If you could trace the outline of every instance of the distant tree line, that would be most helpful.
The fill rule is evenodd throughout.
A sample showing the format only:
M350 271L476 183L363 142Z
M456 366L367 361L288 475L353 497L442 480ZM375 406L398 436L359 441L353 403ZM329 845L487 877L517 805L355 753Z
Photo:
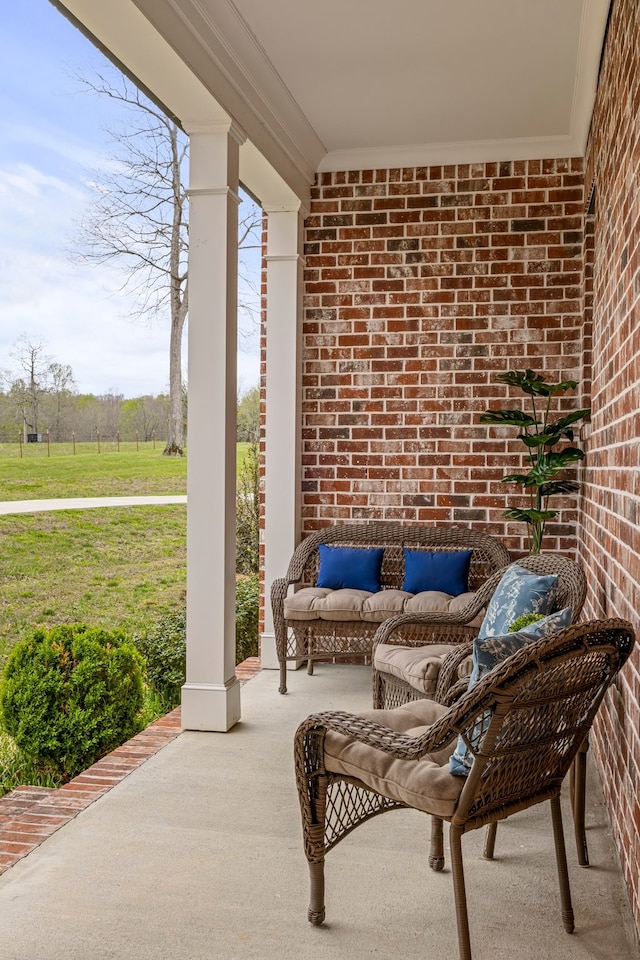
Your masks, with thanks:
M34 438L48 439L52 442L84 442L99 439L106 441L167 441L170 420L170 394L145 395L130 399L113 392L97 395L78 392L71 367L59 363L46 354L44 343L32 341L24 334L17 342L11 356L15 362L14 371L1 370L0 393L0 442L17 442L20 437L25 444ZM238 398L238 441L256 442L259 434L259 390L255 388ZM187 405L186 387L182 392L182 406L186 435Z
M7 392L0 392L0 442L27 442L35 437L43 441L47 436L51 442L69 442L74 438L79 442L101 439L107 441L166 440L169 402L168 394L148 395L126 400L122 395L111 393L101 395L83 394L67 389L46 391L40 396L37 419L23 413L24 408L19 389L10 388Z

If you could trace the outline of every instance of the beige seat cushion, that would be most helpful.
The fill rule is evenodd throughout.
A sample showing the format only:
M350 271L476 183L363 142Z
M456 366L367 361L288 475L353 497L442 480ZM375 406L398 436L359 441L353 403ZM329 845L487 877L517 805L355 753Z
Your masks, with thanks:
M350 588L345 588L337 590L329 591L325 597L313 599L312 610L320 619L342 621L357 621L362 619L362 612L365 602L371 597L376 595L367 591Z
M383 795L428 813L447 818L453 815L465 778L453 776L449 771L449 759L455 747L455 736L446 748L415 761L397 759L379 749L359 742L351 737L330 731L326 733L324 758L326 770L356 778ZM411 737L418 737L433 723L447 712L447 708L426 699L411 702L393 710L373 710L363 712L359 715Z
M422 694L433 698L443 658L456 648L452 645L444 644L433 644L420 647L411 647L381 643L375 648L374 665L379 672L392 675L405 682Z
M388 589L371 595L364 601L361 614L363 620L370 622L381 622L393 616L403 613L406 600L412 597L412 594L399 590L395 590Z
M444 612L455 613L464 608L473 598L475 594L471 591L452 597L447 594L434 591L429 591L407 596L403 613ZM484 610L470 621L470 625L479 627L483 620Z
M286 620L306 620L323 619L327 620L381 622L395 615L411 612L455 612L465 606L473 596L473 592L454 597L438 591L430 591L414 594L395 589L383 590L376 593L349 588L334 590L326 588L306 587L284 598L284 615ZM482 619L481 614L477 619L478 626Z

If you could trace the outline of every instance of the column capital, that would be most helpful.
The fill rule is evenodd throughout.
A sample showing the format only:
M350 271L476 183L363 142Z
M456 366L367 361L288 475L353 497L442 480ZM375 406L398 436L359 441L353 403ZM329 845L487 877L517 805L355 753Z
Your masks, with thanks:
M190 200L196 197L215 196L225 196L234 202L239 206L242 201L240 195L229 187L189 187L185 191Z
M262 258L268 263L277 262L298 262L304 266L306 262L305 258L298 254L275 254L271 255L267 254Z
M185 131L190 137L196 135L217 135L225 133L241 145L247 140L247 136L239 125L231 118L226 119L210 120L185 120L181 123Z
M291 202L284 204L274 204L264 203L262 206L263 211L268 214L275 213L297 213L304 218L307 216L309 211L304 207L301 201L292 200Z

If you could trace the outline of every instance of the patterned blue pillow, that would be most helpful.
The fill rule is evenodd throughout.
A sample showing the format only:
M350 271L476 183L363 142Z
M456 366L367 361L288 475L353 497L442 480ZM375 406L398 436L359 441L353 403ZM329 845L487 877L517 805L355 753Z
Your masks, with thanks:
M455 597L468 591L469 570L472 550L466 550L439 552L411 550L404 548L405 574L402 590L415 594L424 591L440 591Z
M526 570L517 563L513 563L505 571L488 605L487 610L479 631L478 637L495 636L506 634L510 625L521 615L527 613L536 613L547 614L550 609L550 595L557 582L557 575L538 576Z
M384 550L380 548L349 548L331 547L321 543L319 547L320 566L316 586L331 589L353 588L374 593L380 591L380 574Z
M473 668L469 681L469 689L498 664L526 645L570 625L571 621L571 607L569 606L529 625L519 631L497 636L474 639ZM474 758L462 736L459 735L455 750L450 759L450 772L455 775L468 776ZM487 712L476 719L470 739L475 749L486 731L491 715Z

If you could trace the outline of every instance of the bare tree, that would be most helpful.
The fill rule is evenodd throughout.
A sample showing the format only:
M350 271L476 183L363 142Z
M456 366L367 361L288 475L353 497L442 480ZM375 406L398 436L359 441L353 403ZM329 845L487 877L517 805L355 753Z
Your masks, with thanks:
M13 405L16 419L20 421L25 443L29 434L39 434L42 424L59 436L62 431L64 414L70 411L75 391L75 382L71 366L59 363L46 353L46 345L40 340L33 340L24 332L15 343L10 355L17 364L17 372L5 374L4 378L9 386L8 397Z
M175 122L146 98L123 76L114 72L114 80L98 73L95 81L80 77L80 81L92 92L118 100L128 111L126 128L108 131L114 148L109 165L96 172L93 183L95 193L90 210L79 225L77 259L102 264L119 261L126 267L125 285L137 304L134 315L155 317L168 309L170 314L170 353L169 366L170 418L165 455L183 455L184 437L181 396L182 382L182 336L188 308L187 245L187 201L182 172L188 144Z
M39 340L30 340L26 334L21 334L9 355L17 362L22 375L15 379L12 385L13 395L20 409L23 433L25 442L29 433L38 434L40 403L48 388L47 380L53 359L45 353L45 344Z
M48 369L48 386L46 408L46 414L48 418L49 430L54 440L61 440L66 430L69 417L72 411L75 385L72 369L69 365L51 362Z
M117 100L129 111L124 129L108 131L115 148L110 165L96 173L94 180L95 195L91 209L80 225L77 258L102 264L117 260L124 263L127 274L124 285L137 301L137 316L156 316L170 310L169 393L170 400L168 433L164 455L182 455L184 446L183 384L182 377L182 338L188 311L188 210L185 169L187 161L188 141L176 122L150 101L123 76L114 72L114 80L99 73L95 80L79 77L82 84L92 92ZM247 247L255 242L262 215L254 210L241 224L240 234Z

